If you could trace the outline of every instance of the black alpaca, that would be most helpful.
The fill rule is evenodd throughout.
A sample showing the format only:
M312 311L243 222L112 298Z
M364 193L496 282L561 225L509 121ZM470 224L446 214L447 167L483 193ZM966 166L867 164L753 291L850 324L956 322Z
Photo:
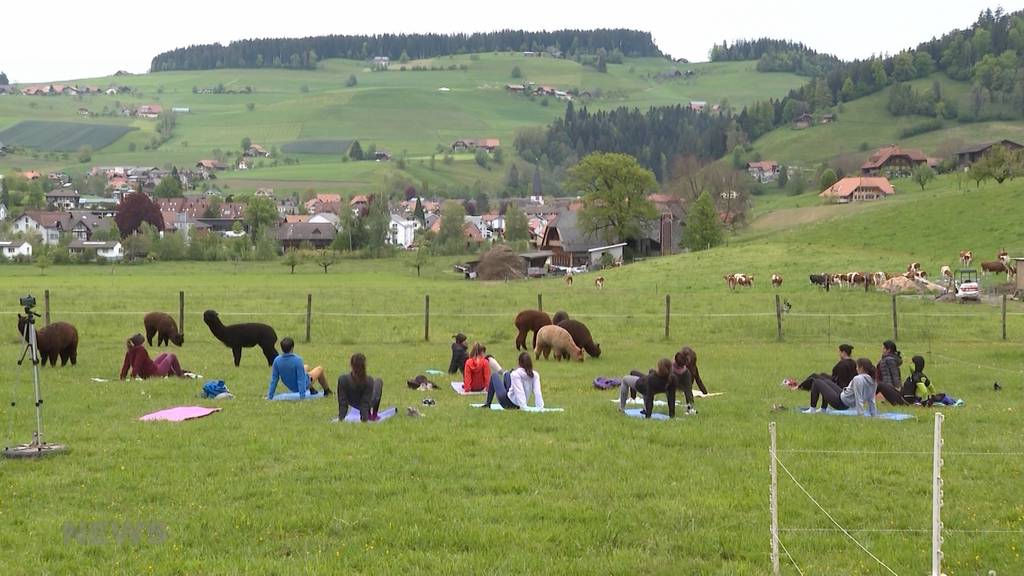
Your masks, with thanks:
M213 310L206 310L204 314L204 320L214 336L232 350L235 367L240 365L242 348L260 346L270 366L278 355L275 346L277 339L276 333L271 326L260 323L244 323L225 326L221 321L217 312Z

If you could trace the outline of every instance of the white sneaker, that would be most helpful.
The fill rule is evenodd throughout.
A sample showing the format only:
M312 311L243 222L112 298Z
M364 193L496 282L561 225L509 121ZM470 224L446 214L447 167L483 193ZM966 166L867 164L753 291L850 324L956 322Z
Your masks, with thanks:
M814 407L807 407L809 408L802 409L801 412L807 414L812 414L821 412L824 411Z
M697 415L697 410L692 407L693 406L688 406L685 411L683 415L689 416L693 416Z

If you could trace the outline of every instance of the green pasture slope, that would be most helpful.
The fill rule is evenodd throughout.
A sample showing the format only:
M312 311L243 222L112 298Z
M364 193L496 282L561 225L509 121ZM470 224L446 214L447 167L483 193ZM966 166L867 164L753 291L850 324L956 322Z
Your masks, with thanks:
M969 145L1006 138L1024 140L1024 121L1001 121L970 123L960 123L955 120L942 120L942 129L907 138L902 137L902 131L932 119L921 116L894 116L888 112L889 87L877 93L842 104L838 111L838 121L828 125L816 125L809 129L797 130L787 126L775 130L757 140L753 147L766 159L773 159L787 164L810 168L841 155L852 155L860 162L879 147L890 144L921 149L931 155L937 155ZM970 88L969 83L952 80L940 73L909 83L918 91L930 90L934 81L940 81L946 99L957 102L960 110L968 110L967 94ZM860 151L861 144L867 144L868 151Z
M81 98L0 97L0 129L24 120L76 120L79 106L98 112L105 106L158 103L166 108L187 106L189 114L179 114L174 137L156 151L143 149L154 134L155 120L92 118L88 122L129 124L140 128L94 156L93 163L107 165L189 165L210 155L214 148L237 151L244 136L269 148L306 140L359 140L364 149L372 143L397 155L404 150L412 157L425 157L457 138L501 138L510 161L515 131L527 126L542 126L564 113L564 104L550 98L547 103L505 93L504 84L531 81L561 88L600 91L603 95L587 104L592 108L674 104L697 100L717 102L725 98L738 107L764 97L780 97L805 80L792 74L758 74L752 62L675 65L658 58L629 59L623 64L610 64L606 75L571 61L504 53L442 58L407 65L467 66L467 71L399 71L397 62L390 72L370 72L361 61L329 60L310 72L273 69L172 72L78 80L82 85L129 85L142 92L141 96L85 96ZM350 166L341 163L339 155L298 154L303 167L317 165L307 177L304 169L298 178L314 182L337 181L342 188L351 179ZM0 160L0 170L12 167L82 171L81 164L15 156ZM247 186L234 179L293 180L293 167L282 166L226 175L232 186ZM487 171L477 167L472 175L458 175L458 183L500 181L505 168ZM193 87L212 88L220 84L230 91L252 86L253 94L192 94ZM696 78L658 81L656 75L676 68L697 70ZM374 183L382 182L394 168L381 162L372 169ZM354 73L359 81L355 87L345 88L346 79ZM524 78L511 79L512 68L519 66ZM448 185L443 175L432 184Z
M27 439L32 423L29 373L14 366L21 347L13 328L18 296L51 290L53 318L75 323L81 335L78 367L43 369L46 437L69 444L71 453L39 462L1 462L0 573L249 574L340 573L385 574L697 574L760 575L769 572L767 424L777 421L782 462L840 523L898 574L924 573L929 565L931 411L910 409L918 418L902 423L792 413L808 399L779 386L781 380L831 368L837 343L850 341L858 354L877 359L881 341L892 336L889 296L841 289L827 294L807 284L806 274L823 270L898 269L917 259L931 272L968 246L981 258L1003 246L1019 254L1023 244L1014 210L1023 192L1019 181L964 192L941 180L933 188L866 209L700 253L655 259L606 272L606 288L599 292L583 276L571 289L558 279L507 283L466 282L451 271L452 259L435 259L419 278L403 260L344 260L324 273L309 263L292 275L281 264L161 264L105 266L2 267L0 297L11 323L0 339L4 395L14 393L17 409L1 402L5 441ZM899 298L899 344L906 355L923 354L938 388L966 399L966 408L945 410L945 571L950 574L1020 574L1024 507L1018 478L1024 446L1019 435L1024 307L1010 303L1007 342L1000 340L998 307L938 303L928 298ZM441 390L426 394L409 390L403 382L429 368L446 368L451 334L461 331L482 342L507 367L515 362L513 318L517 310L534 307L541 293L545 310L564 309L587 323L604 350L601 358L573 364L538 361L547 405L566 408L563 414L492 413L468 407L476 399L455 396L440 376ZM385 378L384 405L415 406L426 416L363 426L330 424L334 399L298 404L265 402L267 369L257 350L245 350L240 368L200 321L206 308L218 309L227 322L264 321L300 341L297 351L336 378L351 353L366 352L371 373ZM591 379L649 367L685 342L696 347L707 387L725 395L698 401L699 415L666 422L642 422L617 415L612 393L593 390ZM92 382L91 377L115 378L127 338L151 309L176 313L179 289L186 292L185 346L174 349L185 367L227 382L237 399L220 403L197 399L198 381ZM878 574L883 570L853 544L780 471L780 514L783 542L807 574ZM140 423L139 415L176 405L218 405L224 412L183 424ZM104 527L159 522L167 538L120 544ZM786 277L779 294L793 305L777 343L773 292L765 280L774 271ZM720 277L738 270L756 275L755 288L729 293ZM313 294L312 343L302 343L306 294ZM64 535L80 527L100 526L101 535L81 543ZM671 337L664 338L665 295L672 295ZM430 342L424 342L424 297L430 294ZM872 451L866 454L809 454L799 450ZM426 395L438 401L434 408L419 404Z
M27 147L42 150L62 152L78 151L82 146L88 146L95 150L100 150L108 146L127 133L135 129L131 127L116 125L90 124L75 122L23 121L0 132L0 141L8 145Z

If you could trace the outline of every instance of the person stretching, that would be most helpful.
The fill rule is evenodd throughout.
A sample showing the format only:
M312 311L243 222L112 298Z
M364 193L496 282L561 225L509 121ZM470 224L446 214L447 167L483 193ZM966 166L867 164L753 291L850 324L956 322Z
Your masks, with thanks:
M857 374L856 363L852 358L853 346L846 344L841 344L838 349L839 351L839 360L833 368L831 375L815 373L809 376L797 386L798 389L810 391L814 380L820 378L829 378L838 385L841 389L846 387Z
M489 408L496 397L501 407L505 409L517 409L520 407L509 399L508 391L511 386L511 372L504 371L494 356L488 354L486 357L488 361L490 372L490 377L487 389L487 396L482 408Z
M508 395L511 402L519 408L528 408L529 395L533 395L535 408L544 408L544 402L541 390L540 374L533 369L533 361L529 352L522 352L518 358L518 367L510 373Z
M465 362L468 359L466 342L467 338L464 334L459 333L454 336L454 340L451 346L451 358L448 373L453 374L463 371Z
M814 379L810 395L810 407L804 410L805 414L823 411L828 407L838 410L856 409L858 414L866 414L875 417L878 413L875 402L876 384L870 374L874 370L874 366L869 359L861 358L856 361L857 369L857 374L847 387L840 389L838 385L829 379ZM821 409L817 408L819 399L821 400Z
M486 347L476 342L472 348L468 361L465 362L463 371L464 375L463 390L467 393L484 391L487 387L491 374L489 362L485 355Z
M903 357L893 341L888 340L883 343L882 350L882 355L876 369L877 392L882 394L886 401L893 405L906 405L907 403L900 390L902 385L900 370Z
M342 422L347 415L350 405L358 408L360 413L360 421L365 422L378 420L378 413L381 400L383 383L381 379L368 376L366 370L366 357L361 353L355 353L350 359L350 372L339 377L337 383L338 417Z
M145 339L141 334L137 333L126 341L127 349L119 376L119 380L125 380L130 370L131 378L147 379L154 376L165 377L171 375L181 377L185 375L175 354L171 353L162 353L151 360L144 345Z
M691 375L693 380L703 394L707 395L708 392L701 378L697 365L697 357L695 351L687 346L683 346L679 352L680 356L676 358L682 360L681 365L686 367Z
M623 378L620 387L619 409L624 412L627 400L631 392L636 392L642 394L644 399L644 417L648 419L652 418L655 394L665 393L668 401L669 417L674 419L675 415L676 392L678 385L677 377L673 372L672 362L664 358L657 361L657 368L650 370L645 376L635 371Z
M318 366L310 370L301 357L293 353L294 347L294 339L285 336L280 343L282 354L278 355L273 362L268 387L267 399L273 399L275 395L278 381L282 382L289 391L298 393L301 400L305 399L308 394L315 394L316 390L310 385L313 378L321 383L325 396L330 394L322 368Z
M697 413L694 407L694 401L692 387L694 379L689 368L689 357L682 351L675 353L672 365L672 374L676 379L677 386L682 388L686 402L686 415L696 415ZM695 366L695 356L692 365Z

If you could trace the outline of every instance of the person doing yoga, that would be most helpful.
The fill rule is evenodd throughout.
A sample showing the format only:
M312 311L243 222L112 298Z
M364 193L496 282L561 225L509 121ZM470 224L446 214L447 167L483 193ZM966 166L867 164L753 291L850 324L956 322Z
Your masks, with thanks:
M678 385L678 380L673 371L673 364L666 358L658 360L656 369L651 369L646 376L636 370L623 377L620 387L619 410L625 411L627 397L636 393L643 395L644 403L644 417L650 419L653 413L654 397L661 392L666 394L670 419L675 417L676 392Z
M161 353L154 359L150 359L144 344L145 340L142 334L137 333L126 341L127 349L119 376L119 380L125 380L130 372L132 378L146 379L155 376L161 377L170 376L184 377L185 372L181 367L177 357L172 353Z
M366 366L366 357L361 353L355 353L350 359L350 372L339 377L337 382L338 418L343 421L347 415L350 405L359 409L361 422L378 421L378 414L382 393L382 380L367 375Z
M871 375L875 368L870 360L862 357L856 361L857 369L857 374L845 388L841 388L834 382L829 379L815 379L810 392L810 407L804 410L805 413L823 412L827 408L838 410L856 409L858 414L865 414L875 417L878 413L875 401L876 385ZM818 408L819 398L822 406Z

